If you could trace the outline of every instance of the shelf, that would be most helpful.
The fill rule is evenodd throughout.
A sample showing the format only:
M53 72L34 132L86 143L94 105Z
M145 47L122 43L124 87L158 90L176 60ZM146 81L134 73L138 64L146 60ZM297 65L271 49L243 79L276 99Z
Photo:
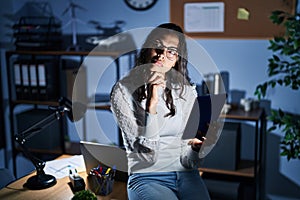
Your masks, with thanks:
M58 147L56 148L54 148L50 150L44 149L28 148L28 151L32 153L43 154L55 154L60 155L64 153L63 150ZM20 147L16 147L16 150L19 152L23 152L23 151Z
M108 49L104 51L101 48L101 52L99 49L99 51L93 50L95 51L66 51L62 50L54 51L40 51L22 50L10 51L6 52L9 54L13 54L20 55L18 54L27 55L37 55L42 56L40 55L55 56L88 56L86 55L95 56L105 56L116 57L121 56L119 55L123 53L120 51L111 51Z
M42 101L26 100L15 100L10 102L15 105L20 104L29 104L42 105L57 106L60 104L58 102L50 101Z
M245 160L241 160L238 165L238 169L234 171L230 170L215 169L209 168L200 168L199 170L204 173L209 173L222 174L227 175L244 177L249 178L253 178L255 177L254 170L254 163L253 161Z
M111 109L110 98L110 94L108 93L97 93L95 94L88 99L90 99L90 103L88 105L88 109L90 109L105 110L110 111Z
M90 103L88 106L89 109L93 109L94 108L98 110L104 110L111 111L111 106L110 104L96 103Z

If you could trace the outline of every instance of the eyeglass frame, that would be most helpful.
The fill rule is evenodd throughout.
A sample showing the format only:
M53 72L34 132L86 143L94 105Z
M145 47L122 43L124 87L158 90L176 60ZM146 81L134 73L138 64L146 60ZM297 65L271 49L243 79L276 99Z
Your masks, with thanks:
M156 50L155 51L159 50L163 50L163 54L164 53L166 49L167 50L166 52L166 56L169 60L174 61L178 56L179 55L178 50L176 47L168 47L164 45L163 45L162 41L158 40L155 40L152 44L152 49ZM160 52L159 54L161 54ZM161 46L158 46L159 45Z

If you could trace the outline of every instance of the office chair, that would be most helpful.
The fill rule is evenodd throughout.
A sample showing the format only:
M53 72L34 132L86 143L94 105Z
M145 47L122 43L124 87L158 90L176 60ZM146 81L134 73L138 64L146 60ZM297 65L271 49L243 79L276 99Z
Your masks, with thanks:
M14 176L9 169L5 168L1 168L0 171L0 178L1 176L0 183L0 189L4 188L7 185L15 180L15 177Z

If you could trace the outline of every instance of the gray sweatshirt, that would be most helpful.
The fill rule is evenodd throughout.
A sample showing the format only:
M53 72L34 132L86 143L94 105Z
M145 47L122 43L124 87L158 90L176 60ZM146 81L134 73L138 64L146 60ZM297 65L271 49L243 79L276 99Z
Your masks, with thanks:
M190 145L187 144L189 140L183 140L182 135L184 131L195 100L197 95L195 87L191 86L185 86L182 98L179 97L179 90L172 89L173 102L176 107L176 114L172 117L164 117L169 111L165 105L163 89L159 90L159 103L157 107L157 114L151 114L145 111L145 99L141 102L137 101L133 94L138 84L129 77L126 77L115 84L111 94L111 108L115 118L122 132L123 139L127 154L128 160L128 173L159 172L181 171L184 170L197 169L200 165L200 160L198 153L192 150Z

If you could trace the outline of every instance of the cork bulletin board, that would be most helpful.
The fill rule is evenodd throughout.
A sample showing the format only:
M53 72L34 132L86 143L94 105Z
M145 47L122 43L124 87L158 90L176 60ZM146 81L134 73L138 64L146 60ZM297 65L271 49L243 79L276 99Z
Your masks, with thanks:
M269 17L272 11L277 10L287 11L292 14L295 14L296 0L222 0L218 1L208 0L170 0L170 21L180 25L188 36L195 38L201 38L252 39L269 39L276 35L282 35L284 32L284 28L273 24L270 20Z

